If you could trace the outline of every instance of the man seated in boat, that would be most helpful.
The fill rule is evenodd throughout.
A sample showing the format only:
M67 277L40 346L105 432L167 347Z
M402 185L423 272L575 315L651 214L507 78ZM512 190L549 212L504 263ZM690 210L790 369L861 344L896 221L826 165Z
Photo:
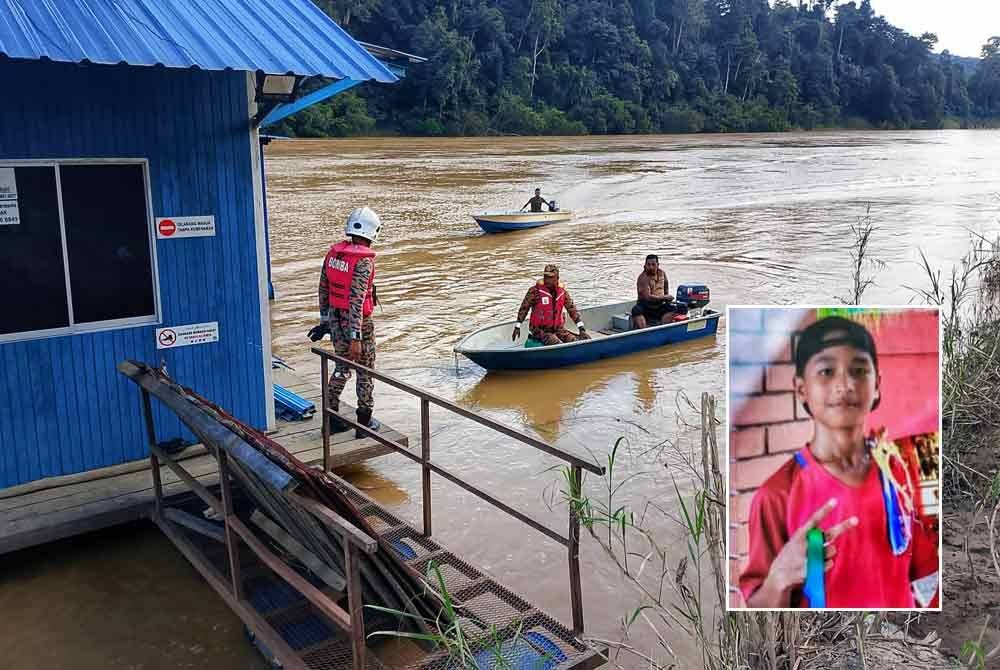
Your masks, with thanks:
M812 324L802 332L795 350L795 396L813 420L813 438L797 450L753 495L749 517L749 555L738 585L749 608L819 607L872 609L928 607L939 593L937 543L933 531L923 525L914 508L919 492L897 450L882 430L866 433L866 418L879 404L882 392L875 341L864 325L839 317L828 317ZM785 452L796 445L775 444L775 450Z
M520 324L530 312L529 331L531 337L544 345L552 345L590 339L584 323L575 306L574 302L563 284L559 282L559 272L557 266L550 264L545 266L542 278L528 290L520 306L517 317L518 324L514 327L512 340L516 341L520 335ZM564 327L566 311L579 330L575 335Z
M662 322L665 315L673 312L673 297L668 293L669 285L665 272L659 268L658 256L650 254L646 258L643 272L637 278L637 303L632 307L631 314L634 328L639 329Z
M524 209L530 205L531 209L531 212L542 212L542 204L546 205L550 211L553 211L553 203L546 200L541 196L540 188L536 188L534 196L526 203L522 207L520 211L524 211Z

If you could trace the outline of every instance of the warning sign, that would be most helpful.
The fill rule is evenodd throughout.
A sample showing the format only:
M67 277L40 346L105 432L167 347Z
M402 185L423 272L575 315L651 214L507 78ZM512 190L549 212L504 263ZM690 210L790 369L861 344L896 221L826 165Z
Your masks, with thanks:
M156 218L157 234L158 239L166 239L209 236L215 236L216 232L214 214L205 216L167 217Z
M161 328L156 330L156 339L157 349L164 349L215 342L219 341L219 333L218 322L205 323Z
M163 219L158 222L158 232L161 237L171 237L176 231L176 224L170 219Z
M12 168L0 168L0 225L20 225L18 197L14 169Z

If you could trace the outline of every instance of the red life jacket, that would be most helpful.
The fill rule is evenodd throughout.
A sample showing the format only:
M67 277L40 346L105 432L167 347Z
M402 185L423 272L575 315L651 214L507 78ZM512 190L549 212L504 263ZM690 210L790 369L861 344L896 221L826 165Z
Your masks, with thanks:
M559 284L554 295L541 279L537 282L538 298L532 308L529 324L531 329L543 328L548 329L555 329L562 328L565 322L564 311L566 296L564 285Z
M370 248L347 241L343 241L332 246L325 259L324 266L328 284L329 305L336 309L349 310L351 286L354 270L358 262L364 258L375 258L376 254ZM374 309L374 303L372 297L372 288L375 276L374 261L372 271L369 278L364 300L362 312L365 317L371 315Z

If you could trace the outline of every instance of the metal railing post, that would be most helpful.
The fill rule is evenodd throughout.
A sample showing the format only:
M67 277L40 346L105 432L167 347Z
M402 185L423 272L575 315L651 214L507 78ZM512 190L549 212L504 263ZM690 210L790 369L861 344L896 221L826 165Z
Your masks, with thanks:
M231 486L227 456L221 449L217 449L217 458L219 466L219 477L222 495L224 520L226 535L226 543L228 552L234 597L239 601L243 601L242 584L240 569L240 541L239 537L232 527L232 519L236 517L233 508Z
M430 430L429 401L425 398L421 398L421 455L422 481L423 533L426 538L432 535L432 503L430 457Z
M431 473L437 474L494 506L533 529L568 548L568 567L570 582L573 628L576 634L583 633L584 623L579 551L581 521L576 508L571 505L569 519L569 536L565 537L435 463L430 459L430 424L429 407L433 404L533 448L561 459L569 465L575 486L582 486L582 474L584 470L603 476L605 467L584 460L551 444L430 393L321 348L313 347L311 351L321 358L323 381L323 402L324 416L327 411L326 397L328 360L355 370L362 370L374 378L420 399L421 423L421 452L419 456L411 449L358 423L345 418L344 421L380 444L420 464L422 485L423 536L430 536L432 531L432 510ZM324 468L328 463L328 433L324 425Z
M155 430L149 392L142 388L142 396L143 410L147 433L147 437L150 447L150 457L151 471L153 479L155 497L154 518L157 520L162 519L163 493L160 472L160 464L155 452L156 443Z
M584 627L584 623L580 567L579 557L580 535L580 520L575 506L570 502L568 558L573 625L573 633L582 634ZM578 466L572 466L572 476L575 487L582 489L582 469Z
M329 472L330 468L330 440L328 410L328 361L325 356L321 356L321 393L322 391L321 404L322 410L321 415L322 425L321 425L323 449L323 468L324 472Z
M363 618L363 604L360 565L358 558L356 547L343 536L345 563L345 575L347 580L348 612L350 619L350 630L352 649L353 670L365 670L366 662L365 632Z

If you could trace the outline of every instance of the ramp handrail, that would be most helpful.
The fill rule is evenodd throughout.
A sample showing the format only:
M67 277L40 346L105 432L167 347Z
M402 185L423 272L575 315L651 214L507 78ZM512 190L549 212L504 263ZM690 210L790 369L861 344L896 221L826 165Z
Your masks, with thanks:
M307 666L289 645L250 604L244 593L240 557L241 548L246 547L268 568L297 591L328 619L344 631L351 640L353 670L366 669L360 553L374 554L378 547L377 541L333 511L311 499L291 491L282 493L290 505L294 505L310 515L339 538L343 550L347 609L343 608L332 598L304 578L268 548L248 526L236 516L233 505L232 480L245 467L253 468L254 464L241 458L239 446L248 446L236 435L208 420L205 414L185 408L178 399L165 392L160 383L131 362L125 361L117 368L140 387L143 413L149 447L155 502L151 515L152 519L224 600L281 660L284 668L307 670ZM171 456L158 446L151 402L151 394L165 403L200 439L217 461L221 500ZM165 508L160 468L162 462L224 522L221 529L178 508ZM225 544L230 571L229 581L177 527L181 526Z
M569 531L567 537L506 504L446 469L430 460L430 425L429 406L433 404L565 461L571 468L571 481L578 485L582 484L582 470L603 476L606 468L586 461L547 442L508 426L388 375L377 371L323 348L313 347L312 352L321 358L323 470L330 470L330 434L327 416L334 415L372 439L420 464L422 469L422 495L423 535L430 537L432 529L431 472L436 473L567 548L571 603L574 634L583 633L584 626L579 556L580 520L573 505L569 505ZM329 361L344 365L419 398L421 407L421 451L419 455L397 442L386 437L351 418L338 414L328 407Z

